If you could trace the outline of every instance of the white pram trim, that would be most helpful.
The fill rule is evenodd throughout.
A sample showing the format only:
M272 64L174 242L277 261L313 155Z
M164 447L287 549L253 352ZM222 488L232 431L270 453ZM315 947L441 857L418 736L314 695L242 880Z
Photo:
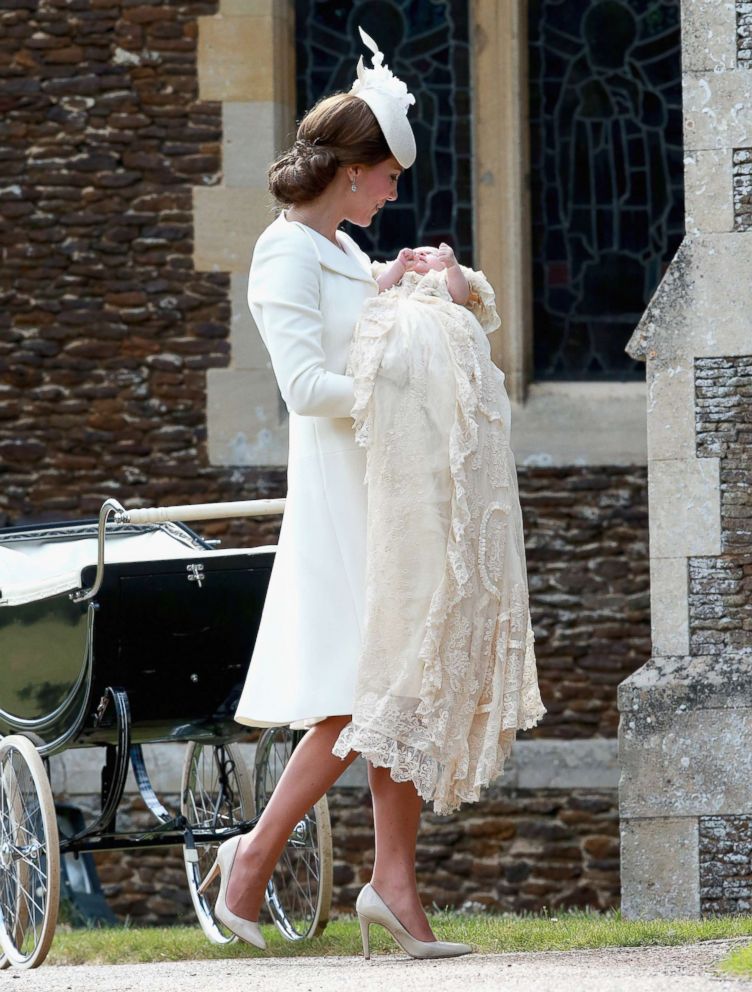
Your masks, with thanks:
M57 539L52 539L42 531L38 537L31 531L22 538L0 543L0 606L13 606L43 599L81 588L83 568L97 565L97 534L70 538L61 530ZM273 545L247 549L203 549L185 532L175 527L161 526L145 532L124 531L107 533L105 563L117 563L174 559L194 560L242 554L252 555L277 549Z

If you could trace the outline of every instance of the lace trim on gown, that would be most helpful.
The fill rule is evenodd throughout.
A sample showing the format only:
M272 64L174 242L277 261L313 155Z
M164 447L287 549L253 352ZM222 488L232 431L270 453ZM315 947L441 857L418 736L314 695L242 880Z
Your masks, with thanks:
M491 360L487 334L500 325L491 288L483 274L463 269L478 300L467 308L452 303L442 272L406 273L399 285L366 301L351 346L348 371L355 379L355 440L367 449L368 514L365 628L352 719L336 740L332 753L344 758L354 748L378 766L389 767L395 781L411 780L437 813L450 813L463 802L478 801L481 789L502 772L518 730L533 727L546 712L538 689L515 463L509 446L510 410L502 372Z

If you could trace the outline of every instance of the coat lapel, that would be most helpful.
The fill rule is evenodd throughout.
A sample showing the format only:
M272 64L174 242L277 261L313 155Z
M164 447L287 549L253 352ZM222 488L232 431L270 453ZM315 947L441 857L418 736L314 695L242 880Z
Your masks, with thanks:
M339 231L338 238L344 250L337 249L327 238L321 238L326 255L320 254L322 264L340 273L371 282L372 278L369 258L345 232Z
M313 229L299 222L289 221L281 213L278 220L283 224L297 223L308 236L316 249L321 265L331 270L349 277L373 283L368 257L345 232L339 231L339 238L344 250L339 249L328 239Z

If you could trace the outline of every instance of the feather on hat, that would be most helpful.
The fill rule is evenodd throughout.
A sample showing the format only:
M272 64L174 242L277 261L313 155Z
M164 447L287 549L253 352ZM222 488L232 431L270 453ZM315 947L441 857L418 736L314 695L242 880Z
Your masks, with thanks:
M357 64L357 77L349 91L366 102L376 117L391 152L403 168L408 168L414 163L416 156L415 138L407 116L408 107L416 102L414 95L408 92L406 84L395 76L383 62L384 56L373 39L359 26L359 32L364 43L372 52L372 68L365 67L362 55Z

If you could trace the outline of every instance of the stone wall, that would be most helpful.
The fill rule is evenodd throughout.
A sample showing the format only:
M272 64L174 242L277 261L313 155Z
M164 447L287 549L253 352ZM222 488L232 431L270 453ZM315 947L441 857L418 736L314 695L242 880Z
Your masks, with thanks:
M733 199L734 229L738 231L746 231L752 229L752 151L748 148L742 148L733 150L732 164L733 168Z
M467 904L497 912L518 912L573 907L611 908L619 905L619 838L617 797L614 790L583 789L561 790L521 790L494 784L479 804L466 806L449 818L423 812L417 854L417 869L422 898L426 906L459 908ZM360 886L369 880L374 856L370 796L367 791L339 791L331 802L335 854L336 910L350 913Z
M206 453L206 370L229 362L229 274L194 269L192 186L212 186L220 181L221 103L197 101L196 55L197 17L216 12L216 1L177 4L49 3L21 0L0 13L0 498L0 515L10 521L94 515L107 495L132 505L284 495L284 472L210 467ZM267 543L271 522L215 527L212 532L232 531L252 543Z
M748 816L710 816L699 818L699 854L700 888L703 912L733 914L748 912L752 909L752 881L750 875L750 850L752 846L752 819Z
M528 792L495 786L477 807L467 807L448 819L426 812L423 816L417 853L417 870L422 899L426 907L461 907L498 912L518 912L571 907L611 908L620 905L618 801L614 790L543 790ZM107 901L119 918L137 923L193 923L195 916L188 891L181 848L96 854L95 860ZM374 857L371 801L368 790L338 789L329 794L334 863L333 915L352 914L357 891L370 877ZM136 798L121 823L142 827L154 821Z
M752 648L752 495L750 488L749 452L752 441L752 356L695 358L695 414L698 457L719 459L721 555L689 558L689 608L691 653L698 655L719 655L744 648Z
M748 784L752 767L752 664L750 454L750 255L748 250L750 215L750 12L749 2L709 3L685 0L681 4L686 235L626 347L630 356L646 360L652 635L652 659L618 687L619 724L622 912L625 918L696 917L709 911L733 912L747 897L748 856L740 851L750 804Z
M752 68L752 4L746 0L736 0L736 19L737 65Z
M531 609L541 694L548 712L540 726L520 734L521 740L530 735L565 738L616 735L618 726L616 687L624 678L643 664L650 654L649 574L647 538L646 471L641 467L574 467L563 469L519 469L519 485L525 532Z

